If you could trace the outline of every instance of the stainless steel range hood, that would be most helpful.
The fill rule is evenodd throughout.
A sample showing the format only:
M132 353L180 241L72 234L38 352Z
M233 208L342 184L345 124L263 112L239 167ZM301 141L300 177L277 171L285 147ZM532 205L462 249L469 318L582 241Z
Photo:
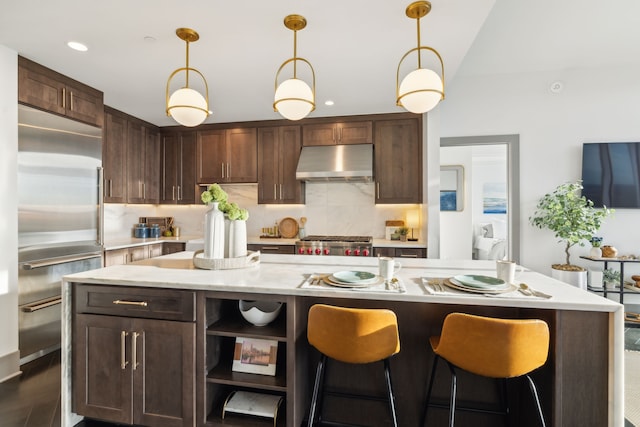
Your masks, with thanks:
M359 144L357 145L343 145L311 146L303 147L300 156L296 172L296 179L306 181L345 181L368 182L373 179L373 144Z

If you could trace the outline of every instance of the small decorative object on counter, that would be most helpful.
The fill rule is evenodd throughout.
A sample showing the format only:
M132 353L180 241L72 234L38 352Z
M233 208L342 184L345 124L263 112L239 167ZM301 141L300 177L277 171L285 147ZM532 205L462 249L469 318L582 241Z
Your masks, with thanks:
M161 237L161 232L159 224L152 224L150 228L149 237L153 238L157 238Z
M592 245L592 247L590 250L590 256L593 258L598 258L602 257L602 251L601 246L603 238L599 237L593 236L590 241Z
M305 223L306 225L307 219L306 217L301 217L300 220L300 226L298 232L298 238L301 239L305 238L306 236Z
M613 287L619 286L620 285L621 275L620 271L616 270L609 269L605 269L603 272L603 280L607 285L611 285Z
M605 258L613 258L617 257L618 253L618 250L614 247L609 245L605 245L601 247L602 253L602 257Z
M134 237L137 238L148 238L149 236L149 227L144 223L139 223L135 225L134 230Z
M208 188L201 196L201 200L205 203L209 205L210 208L205 215L204 234L204 258L213 259L220 259L224 258L225 252L225 229L224 214L219 208L219 203L227 201L228 197L227 193L217 184L211 184Z

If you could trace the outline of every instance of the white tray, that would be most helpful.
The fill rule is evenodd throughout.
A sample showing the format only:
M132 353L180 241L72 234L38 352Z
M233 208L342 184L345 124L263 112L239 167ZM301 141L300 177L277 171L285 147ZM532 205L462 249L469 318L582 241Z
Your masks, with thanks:
M193 260L195 268L214 270L231 269L248 268L259 264L259 259L260 251L247 251L247 256L243 257L214 259L206 258L205 259L203 250L199 250L194 253Z

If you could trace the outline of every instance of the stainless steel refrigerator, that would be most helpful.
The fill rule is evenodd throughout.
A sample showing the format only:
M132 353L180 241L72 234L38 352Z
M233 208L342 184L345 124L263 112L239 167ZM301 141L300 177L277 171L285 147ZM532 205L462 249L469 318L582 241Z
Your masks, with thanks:
M102 129L21 105L19 109L18 192L19 350L22 364L60 348L61 314L61 279L64 275L102 267L102 223L103 214L102 195Z

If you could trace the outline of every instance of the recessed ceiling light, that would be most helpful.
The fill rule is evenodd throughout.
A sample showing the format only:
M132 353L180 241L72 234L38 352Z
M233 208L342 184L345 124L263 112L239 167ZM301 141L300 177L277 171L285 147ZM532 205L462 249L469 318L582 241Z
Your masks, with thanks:
M85 45L79 42L73 41L69 41L67 44L67 46L77 51L84 52L88 50L88 47Z
M156 38L152 36L145 36L144 39L144 41L149 42L155 42L156 40Z
M325 101L325 105L328 106L332 106L334 105L334 101L330 100L326 100L328 101Z

